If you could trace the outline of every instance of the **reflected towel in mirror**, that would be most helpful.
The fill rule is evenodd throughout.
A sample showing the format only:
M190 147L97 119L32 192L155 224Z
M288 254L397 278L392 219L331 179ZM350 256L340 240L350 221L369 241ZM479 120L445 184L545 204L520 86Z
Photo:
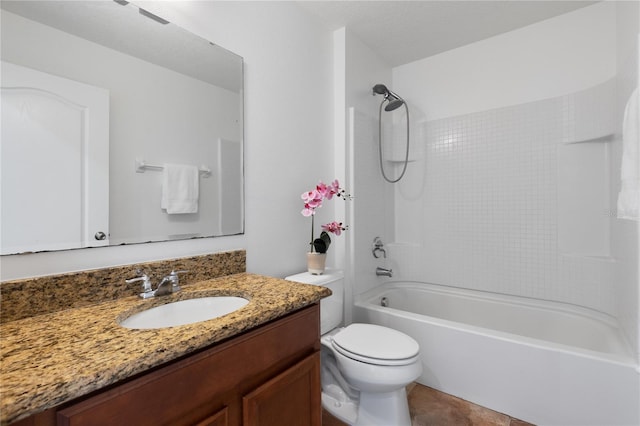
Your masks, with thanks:
M166 210L167 214L174 214L197 213L198 209L199 189L199 171L197 166L190 165L168 164L163 164L163 178L161 208Z

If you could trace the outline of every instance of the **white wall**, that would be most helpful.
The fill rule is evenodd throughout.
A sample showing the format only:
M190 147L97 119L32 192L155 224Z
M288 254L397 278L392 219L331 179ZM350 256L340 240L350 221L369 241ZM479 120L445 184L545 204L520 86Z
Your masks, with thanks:
M305 253L308 249L309 220L301 215L302 204L300 194L316 184L318 180L328 181L333 178L332 99L331 34L291 3L279 2L187 2L174 4L177 10L193 22L191 30L243 56L245 60L245 107L246 227L248 262L248 271L282 276L305 269ZM183 22L176 17L175 22Z
M432 120L550 98L582 90L612 78L615 74L615 2L604 2L584 8L516 30L392 69L394 90L423 112Z
M389 85L391 78L391 67L387 64L373 51L347 30L341 29L336 40L344 54L345 72L344 76L345 98L344 107L341 112L346 114L346 140L350 189L355 198L350 204L350 218L351 226L348 237L352 268L348 271L347 302L347 321L350 321L350 308L352 296L382 283L375 273L376 266L388 266L383 258L375 260L371 251L374 237L379 236L385 241L392 241L393 207L387 201L393 198L392 186L383 181L378 166L377 135L377 110L382 98L372 96L373 85L380 83Z
M333 179L332 100L331 33L309 17L294 4L282 2L139 2L141 6L168 19L192 32L242 55L245 62L245 155L246 221L245 235L182 241L1 257L2 280L85 269L243 248L247 250L247 271L277 276L282 276L305 269L305 253L308 248L309 221L300 214L302 206L300 194L319 180Z

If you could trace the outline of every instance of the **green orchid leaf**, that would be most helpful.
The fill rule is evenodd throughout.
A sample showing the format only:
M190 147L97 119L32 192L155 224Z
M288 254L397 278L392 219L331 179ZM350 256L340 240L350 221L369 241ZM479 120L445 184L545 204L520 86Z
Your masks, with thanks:
M320 238L315 239L313 243L315 251L319 253L326 253L331 243L331 240L329 234L324 231L320 234Z

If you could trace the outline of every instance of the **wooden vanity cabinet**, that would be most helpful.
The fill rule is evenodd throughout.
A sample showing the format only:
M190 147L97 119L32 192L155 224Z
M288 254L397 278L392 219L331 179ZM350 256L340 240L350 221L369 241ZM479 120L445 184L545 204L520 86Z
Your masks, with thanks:
M55 423L45 423L41 420L47 415L53 420L53 415L44 413L39 421L16 424L33 425L51 424L77 426L82 425L196 425L221 426L225 425L296 426L321 426L319 306L315 304L236 337L94 395L65 405L55 410Z
M320 426L320 418L321 396L319 392L314 393L312 389L320 389L320 354L316 352L258 388L249 394L243 397L243 425L248 426L271 425L316 425Z

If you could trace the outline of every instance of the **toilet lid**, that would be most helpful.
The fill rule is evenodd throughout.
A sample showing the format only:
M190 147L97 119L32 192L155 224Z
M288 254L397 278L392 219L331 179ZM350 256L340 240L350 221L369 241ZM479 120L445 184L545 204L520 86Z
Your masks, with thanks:
M383 365L396 365L407 364L414 361L419 353L419 345L414 339L403 333L390 328L371 324L362 324L356 323L348 326L333 336L333 344L335 349L347 356L360 361Z

